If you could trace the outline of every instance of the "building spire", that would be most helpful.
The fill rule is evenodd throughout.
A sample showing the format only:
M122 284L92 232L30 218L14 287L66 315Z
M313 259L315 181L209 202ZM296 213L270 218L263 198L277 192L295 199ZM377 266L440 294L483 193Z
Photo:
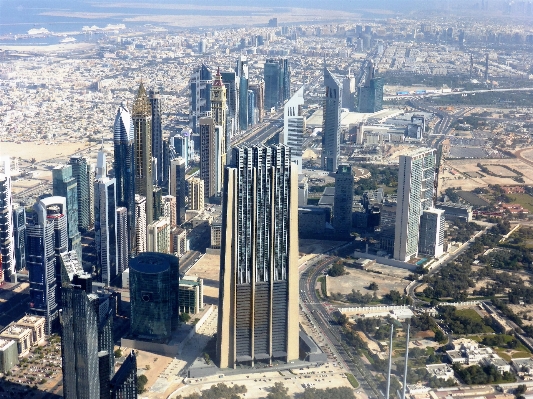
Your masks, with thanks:
M137 94L133 104L132 115L139 116L147 116L151 114L151 106L147 96L147 94L144 86L142 80L141 80Z

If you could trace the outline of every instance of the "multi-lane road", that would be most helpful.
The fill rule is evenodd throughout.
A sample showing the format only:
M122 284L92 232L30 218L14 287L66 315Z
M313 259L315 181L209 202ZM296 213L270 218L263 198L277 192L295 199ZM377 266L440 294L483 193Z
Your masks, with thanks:
M350 372L354 375L369 398L381 398L381 394L378 390L373 376L358 356L354 356L346 350L346 345L342 343L341 332L342 327L338 325L336 318L333 314L333 308L329 306L318 297L315 288L317 280L330 266L337 258L333 256L325 255L321 255L313 259L313 263L309 264L306 269L301 272L300 277L300 303L304 312L308 314L314 326L319 332L323 341L319 343L322 346L327 346L338 363L342 365L345 370Z

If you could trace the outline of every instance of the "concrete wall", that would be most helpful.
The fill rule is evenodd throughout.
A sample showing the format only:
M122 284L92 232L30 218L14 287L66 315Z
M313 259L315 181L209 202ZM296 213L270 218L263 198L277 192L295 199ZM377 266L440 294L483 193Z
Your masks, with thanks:
M179 352L179 345L170 345L157 343L146 341L135 340L131 339L123 338L121 340L121 346L124 347L141 350L166 356L170 356L175 357Z
M376 262L384 265L396 267L412 271L416 270L418 266L415 264L411 264L409 263L387 258L361 252L354 252L353 256L361 258L376 260Z

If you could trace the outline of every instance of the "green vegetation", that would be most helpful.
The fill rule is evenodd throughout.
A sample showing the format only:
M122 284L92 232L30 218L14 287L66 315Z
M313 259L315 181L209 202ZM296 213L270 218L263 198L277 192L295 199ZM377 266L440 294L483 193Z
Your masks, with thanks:
M464 368L455 363L453 367L455 372L467 385L480 384L500 383L505 382L515 382L515 377L509 372L500 373L495 366L491 365L480 367L482 366L474 365Z
M356 292L353 288L351 293L346 295L346 300L351 303L362 304L367 304L373 301L374 300L378 301L377 300L373 295L369 293L363 294L358 290Z
M444 325L445 325L455 334L466 334L489 333L494 331L490 326L491 322L490 319L486 321L473 310L469 309L459 310L452 306L439 306L438 309L439 314L438 316Z
M274 386L270 390L269 394L267 395L266 399L290 399L290 397L288 394L288 388L285 387L283 383L279 382L276 382Z
M317 282L321 283L320 284L320 296L327 298L327 289L326 284L325 277L322 276L317 279Z
M145 391L145 385L146 385L148 381L147 377L143 374L143 375L138 376L137 381L137 389L138 393L144 393Z
M240 399L243 397L239 394L244 394L248 391L245 385L234 385L230 387L223 383L219 383L211 386L209 389L201 391L201 394L195 393L184 397L180 395L175 399Z
M378 284L375 282L371 282L369 285L368 289L373 291L377 291L379 288Z
M330 388L322 389L310 388L306 388L304 392L300 397L302 399L354 399L355 397L352 388L344 387L338 388Z
M516 203L520 205L524 208L528 210L530 213L533 212L533 198L531 195L527 194L520 194L516 193L518 194L507 194L507 195L512 203Z
M412 299L408 296L406 295L402 295L399 291L393 290L390 291L390 292L383 297L383 302L390 304L399 305L409 305L412 303Z
M332 277L337 277L346 274L346 270L344 264L343 266L342 262L336 262L328 271L328 275Z
M347 373L345 374L348 380L354 389L359 387L359 384L356 378L351 373Z
M114 352L114 357L117 358L123 357L122 356L122 352L120 348L118 350L117 348Z
M179 318L182 323L186 323L190 321L191 317L188 313L184 312L182 312L179 317Z

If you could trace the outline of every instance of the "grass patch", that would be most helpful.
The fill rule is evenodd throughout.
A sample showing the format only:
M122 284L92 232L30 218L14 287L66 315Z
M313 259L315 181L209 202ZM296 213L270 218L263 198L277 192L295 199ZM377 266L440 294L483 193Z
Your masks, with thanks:
M530 352L522 351L518 351L520 352L515 352L512 354L512 358L514 359L519 358L528 358L532 355L531 354Z
M322 296L325 298L327 298L326 281L326 280L324 276L317 278L318 283L319 281L321 285Z
M495 352L500 356L500 357L509 362L513 359L512 358L511 355L510 355L503 350L499 350Z
M511 198L512 202L515 203L520 204L523 208L528 209L529 213L533 212L533 197L528 194L508 194L509 198Z
M359 387L359 384L356 378L351 373L347 373L345 374L348 380L354 389Z

